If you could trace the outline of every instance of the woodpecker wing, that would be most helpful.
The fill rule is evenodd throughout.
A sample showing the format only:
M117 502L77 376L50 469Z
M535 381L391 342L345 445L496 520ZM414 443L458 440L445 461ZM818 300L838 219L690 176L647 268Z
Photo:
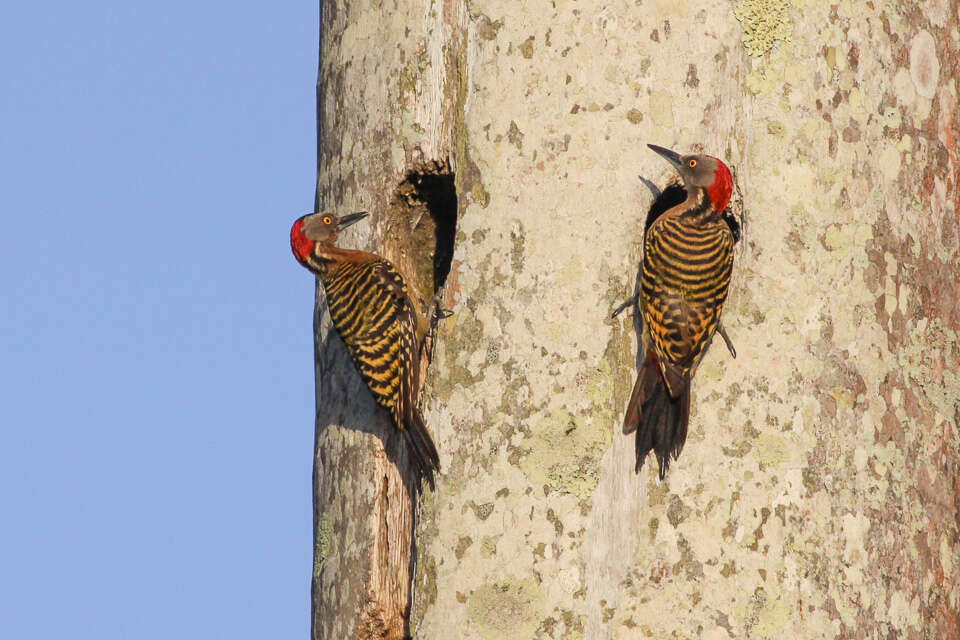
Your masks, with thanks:
M415 335L416 317L404 282L399 274L389 262L381 261L376 264L375 277L389 299L389 304L396 314L389 322L383 321L377 326L372 324L371 329L389 336L390 341L401 346L397 356L400 386L394 414L399 429L404 429L409 421L411 412L415 408L419 367L416 361L419 353L417 348Z
M402 346L400 360L401 382L397 405L393 411L393 417L399 429L404 430L414 450L414 459L420 471L432 481L432 472L440 468L438 453L417 406L417 394L419 390L419 374L420 368L416 334L417 318L404 281L400 275L389 262L382 261L377 264L376 275L380 283L391 295L393 304L397 309L397 338Z

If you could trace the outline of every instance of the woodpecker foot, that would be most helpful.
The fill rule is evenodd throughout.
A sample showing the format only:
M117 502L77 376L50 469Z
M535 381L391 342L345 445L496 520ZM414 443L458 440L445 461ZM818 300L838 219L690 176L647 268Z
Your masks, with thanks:
M436 333L441 320L448 318L453 315L453 311L442 307L440 300L442 293L438 293L432 300L430 305L431 313L429 329L424 337L422 346L422 350L426 353L428 361L432 361L435 344Z
M717 331L723 339L731 355L735 359L736 357L736 351L733 344L731 340L727 334L722 322L718 322Z
M615 318L624 310L628 307L638 305L639 296L635 295L621 304L616 307L613 311L611 315L611 319Z
M440 306L439 300L434 299L433 310L431 321L431 330L435 330L441 320L448 318L452 316L454 312L449 309L445 309Z

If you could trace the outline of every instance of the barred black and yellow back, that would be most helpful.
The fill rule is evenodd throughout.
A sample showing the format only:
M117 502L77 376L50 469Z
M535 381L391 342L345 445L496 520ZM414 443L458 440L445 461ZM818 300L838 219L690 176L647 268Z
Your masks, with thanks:
M406 433L413 447L413 456L420 471L427 474L439 469L439 456L416 405L418 371L415 316L403 279L390 263L371 254L365 254L366 258L333 262L319 274L324 287L333 324L349 351L356 366L377 402L389 412L397 428Z
M732 178L728 168L716 158L701 155L683 156L663 148L649 145L678 169L687 193L686 199L660 215L647 228L644 240L644 252L639 279L639 306L643 322L642 345L645 356L630 398L624 420L624 433L636 432L636 468L638 472L648 451L654 450L659 463L659 475L663 480L671 458L677 459L684 445L688 429L691 380L718 327L732 274L734 238L731 228L721 216L732 192Z

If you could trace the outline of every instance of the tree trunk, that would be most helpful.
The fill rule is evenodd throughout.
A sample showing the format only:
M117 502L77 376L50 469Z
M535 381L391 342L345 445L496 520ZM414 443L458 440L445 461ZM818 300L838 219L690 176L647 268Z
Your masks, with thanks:
M318 295L316 506L313 636L326 639L404 637L411 555L416 555L410 628L416 638L941 638L960 637L960 346L960 168L956 69L960 67L960 10L949 0L915 3L752 0L691 3L663 0L608 2L324 2L318 91L319 151L318 205L340 213L368 209L373 220L343 237L343 245L381 253L396 263L425 307L440 288L454 316L442 322L425 383L423 413L440 451L443 471L421 499L414 547L409 546L414 517L404 454L329 326L321 291ZM647 142L719 156L731 166L741 195L734 206L745 222L724 322L739 354L734 361L721 346L709 351L694 380L689 440L662 483L651 455L639 475L633 474L633 438L621 435L620 424L635 372L637 343L631 318L609 319L610 309L632 293L650 195L638 175L662 186L672 177L670 167L645 147Z

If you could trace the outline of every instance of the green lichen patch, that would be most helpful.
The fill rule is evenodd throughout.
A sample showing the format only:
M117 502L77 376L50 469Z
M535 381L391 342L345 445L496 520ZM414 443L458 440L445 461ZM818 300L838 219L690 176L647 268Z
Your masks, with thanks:
M518 376L511 378L507 376L508 381L502 393L499 411L505 415L511 416L518 420L526 420L531 414L533 409L527 400L524 400L530 396L530 385L526 378ZM508 368L505 364L504 369Z
M430 63L429 56L425 47L419 51L398 71L394 72L396 79L396 92L399 100L391 106L396 109L405 100L413 98L419 94L421 78L423 78Z
M456 173L456 189L458 194L468 194L473 202L479 204L485 209L488 205L491 197L484 187L481 171L470 155L469 131L466 121L466 106L468 90L466 59L467 36L465 30L461 30L454 40L453 45L448 48L448 67L456 70L457 83L453 83L454 92L449 97L454 106L453 111L452 139L454 140L454 161L458 169Z
M438 593L437 586L437 568L435 558L428 556L418 559L413 591L414 597L410 619L411 632L415 634L423 618L424 613L428 607L436 602Z
M769 597L762 588L758 588L749 602L744 602L735 609L735 616L741 620L743 625L750 633L750 637L767 638L778 638L783 637L783 630L789 620L790 612L789 606L782 599Z
M675 575L684 574L688 580L695 580L702 579L704 575L703 566L701 562L697 560L690 543L683 536L679 536L677 545L680 551L681 559L672 565L671 572Z
M333 519L331 513L325 512L320 518L317 525L315 548L315 564L314 569L317 573L323 565L331 550L332 545L333 527Z
M773 434L764 433L759 435L756 442L756 456L761 465L768 466L778 466L789 460L790 456L788 443L785 439Z
M898 360L906 374L912 379L921 382L920 389L942 418L954 422L960 410L960 376L956 374L958 356L956 351L947 345L956 345L960 339L960 334L943 325L939 318L914 328L908 335L908 339L898 355ZM931 349L930 344L943 345L941 348Z
M445 376L437 376L433 377L425 399L429 401L433 398L448 398L457 387L467 389L483 380L482 370L473 374L462 362L464 354L472 353L481 345L485 345L483 325L474 314L461 312L453 315L442 324L442 339L444 344L442 369L448 372Z
M480 555L485 558L490 558L496 555L498 541L503 535L498 535L496 536L484 536L480 545Z
M585 616L576 614L572 611L564 608L561 612L561 617L564 627L563 637L569 640L581 640L584 636L584 628Z
M503 582L482 585L472 592L468 600L468 618L481 637L490 640L528 640L534 636L543 613L544 605L544 597L540 588L534 580L529 578L524 580L510 579Z
M603 401L599 394L613 392L606 397L608 402L612 396L613 406L618 410L626 406L633 384L632 375L625 375L623 371L631 371L633 362L630 339L628 329L616 322L611 326L611 336L605 349L603 358L598 367L601 373L594 380L594 385L598 385L604 381L609 382L596 389L595 401L599 402Z
M511 231L511 249L510 253L511 259L511 265L515 273L522 271L524 263L524 255L526 235L524 230L522 224L518 223Z
M417 599L425 604L424 606L418 607L421 611L426 605L433 604L437 599L437 573L436 562L433 557L428 557L418 562L417 583Z
M791 3L787 0L741 0L734 9L734 16L741 22L743 29L742 43L744 47L751 56L760 56L770 50L777 41L789 41L792 33L792 22L790 18Z
M598 416L610 416L610 410L603 409L592 415L577 416L565 411L553 411L533 424L530 431L530 437L521 446L524 452L519 464L521 469L534 485L542 485L583 498L589 497L599 482L598 467L609 437L606 421L597 420Z
M675 528L682 522L688 518L692 512L691 508L684 504L679 495L673 494L670 498L670 503L666 513L671 526Z

